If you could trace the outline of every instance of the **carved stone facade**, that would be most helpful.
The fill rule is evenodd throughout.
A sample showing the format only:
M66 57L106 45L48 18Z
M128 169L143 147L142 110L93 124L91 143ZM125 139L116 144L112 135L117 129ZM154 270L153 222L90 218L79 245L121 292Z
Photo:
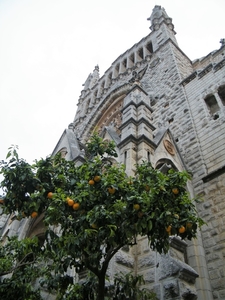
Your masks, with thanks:
M97 129L104 138L114 140L117 147L118 161L125 164L127 173L132 176L134 165L143 160L151 161L153 166L162 170L171 166L178 170L192 171L193 179L187 186L191 196L199 196L203 199L197 206L198 213L207 223L198 234L198 240L184 242L176 237L171 238L171 249L166 256L150 251L146 238L140 238L137 246L121 250L113 259L108 272L109 278L119 271L132 271L143 275L146 281L146 287L155 289L159 299L199 299L204 300L225 299L225 163L225 153L224 149L225 131L225 44L221 43L220 49L212 52L203 58L191 61L178 46L172 20L161 6L155 6L149 19L151 23L149 35L145 37L119 56L100 78L98 65L84 83L78 103L78 107L74 120L64 132L52 153L61 151L67 159L82 163L83 152L81 144L86 142L93 131ZM38 234L41 230L40 223L32 224L27 221L11 221L10 217L0 221L2 234Z

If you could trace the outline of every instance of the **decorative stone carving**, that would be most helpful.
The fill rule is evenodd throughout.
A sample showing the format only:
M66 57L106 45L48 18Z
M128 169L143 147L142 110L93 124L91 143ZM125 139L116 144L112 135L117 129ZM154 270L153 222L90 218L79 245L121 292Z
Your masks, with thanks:
M122 115L121 111L122 107L122 100L120 100L120 101L110 106L104 114L96 126L99 132L106 126L113 126L116 130L118 134L120 134L120 130L119 129L121 125L122 119Z
M168 153L172 154L170 155L175 155L175 151L174 147L170 141L168 140L164 140L163 142L164 146Z

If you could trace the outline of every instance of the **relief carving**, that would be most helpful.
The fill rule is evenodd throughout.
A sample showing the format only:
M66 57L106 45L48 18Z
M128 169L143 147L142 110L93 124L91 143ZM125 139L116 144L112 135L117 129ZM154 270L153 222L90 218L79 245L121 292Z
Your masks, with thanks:
M163 143L165 148L169 154L174 155L175 155L175 151L174 147L170 141L168 140L164 140Z

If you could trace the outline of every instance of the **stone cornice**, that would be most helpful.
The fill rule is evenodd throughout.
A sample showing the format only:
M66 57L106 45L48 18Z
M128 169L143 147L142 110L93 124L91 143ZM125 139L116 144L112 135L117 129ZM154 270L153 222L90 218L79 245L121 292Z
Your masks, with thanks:
M205 183L210 181L216 178L225 173L225 165L219 168L214 171L213 171L207 175L202 178L203 182Z
M135 126L139 126L140 124L145 123L153 132L156 129L149 121L144 118L143 117L138 120L138 121L131 117L131 118L122 124L119 129L121 130L125 128L125 127L131 123L135 125Z
M121 113L122 112L125 110L131 105L135 106L135 108L137 108L142 105L144 105L152 114L153 110L148 104L146 104L143 100L138 103L136 103L133 101L130 102L121 109Z
M122 148L123 147L127 144L131 142L132 142L137 146L142 142L144 142L150 146L151 147L155 149L156 149L156 147L155 143L146 136L144 135L138 136L140 137L135 137L135 136L131 134L128 136L117 145L118 148Z
M197 71L194 72L182 81L180 84L184 86L197 77Z
M212 70L213 66L214 65L210 64L209 65L205 67L202 71L198 73L198 78L202 78L204 76L209 72Z
M211 63L204 68L204 69L199 72L196 71L194 72L182 81L180 84L184 86L196 78L200 79L211 71L217 72L219 70L225 66L225 58L218 63L213 65L212 63Z
M140 85L136 84L134 84L134 86L128 91L127 96L129 94L136 89L138 89L146 95L148 96L148 94Z
M225 59L222 60L214 66L214 71L216 72L220 69L225 66Z

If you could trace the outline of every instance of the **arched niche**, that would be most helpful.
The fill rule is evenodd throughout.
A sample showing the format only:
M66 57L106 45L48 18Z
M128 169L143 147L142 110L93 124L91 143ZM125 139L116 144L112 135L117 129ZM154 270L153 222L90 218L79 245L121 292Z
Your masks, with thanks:
M125 96L126 95L122 95L117 98L113 100L113 101L110 105L106 110L102 112L102 114L97 123L95 127L99 133L103 130L105 126L108 126L113 125L116 130L118 134L120 134L120 130L119 130L122 120L122 115L121 110L123 106L123 100Z
M64 147L62 148L57 152L60 153L61 153L62 158L65 158L67 153L68 153L67 148L68 147Z
M41 214L41 215L36 218L32 219L32 220L28 229L27 234L26 236L30 238L34 237L35 235L38 239L41 246L42 245L44 244L45 234L46 228L43 221L44 217L44 213Z
M179 171L175 164L169 159L167 158L162 158L158 160L155 165L155 169L157 169L161 171L162 173L166 173L171 169L176 170L174 171Z

